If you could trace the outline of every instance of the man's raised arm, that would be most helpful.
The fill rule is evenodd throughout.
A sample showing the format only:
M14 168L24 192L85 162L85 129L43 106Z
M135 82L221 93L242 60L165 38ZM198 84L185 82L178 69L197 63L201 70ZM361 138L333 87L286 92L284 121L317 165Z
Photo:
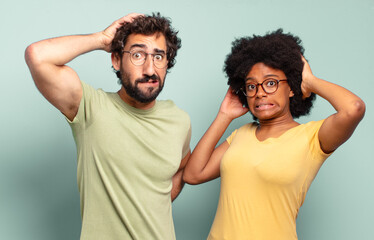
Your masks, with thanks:
M110 52L111 43L118 28L124 24L131 21L140 14L133 13L121 18L114 22L107 28L103 31L96 33L85 35L66 36L44 40L34 43L27 47L25 54L26 62L29 68L34 81L38 89L47 100L64 114L68 119L73 120L77 112L82 95L81 83L77 74L73 69L65 65L78 56L94 50L103 50Z

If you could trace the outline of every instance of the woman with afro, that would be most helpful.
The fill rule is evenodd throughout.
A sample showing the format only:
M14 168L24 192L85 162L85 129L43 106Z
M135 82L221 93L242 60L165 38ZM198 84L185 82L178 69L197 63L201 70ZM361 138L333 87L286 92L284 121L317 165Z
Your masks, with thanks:
M257 240L262 239L293 240L297 239L296 226L296 219L306 194L320 167L329 156L352 135L365 113L365 104L360 98L344 88L314 76L308 63L303 56L304 51L299 38L291 34L286 34L280 29L262 36L245 37L234 41L231 53L226 58L224 69L228 77L229 88L215 119L194 150L184 171L184 181L190 184L200 184L221 176L221 191L216 215L208 237L209 240L226 239L232 240L241 239ZM309 113L316 95L326 99L337 111L326 119L300 124L294 119ZM235 130L218 148L216 145L232 120L245 114L248 110L255 120Z

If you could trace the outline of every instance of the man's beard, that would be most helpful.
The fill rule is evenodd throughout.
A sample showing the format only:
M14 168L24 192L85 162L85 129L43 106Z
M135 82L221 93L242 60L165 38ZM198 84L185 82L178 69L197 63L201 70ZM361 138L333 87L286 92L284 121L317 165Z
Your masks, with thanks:
M149 103L155 100L159 94L162 90L164 85L164 81L161 81L159 77L155 75L149 76L144 76L146 77L140 79L136 79L134 84L132 84L130 80L130 76L127 72L122 69L121 70L121 80L120 78L121 83L125 90L128 95L135 100L142 103ZM156 89L152 87L146 89L145 92L138 88L138 84L141 83L145 83L153 80L157 80L158 82L158 88Z

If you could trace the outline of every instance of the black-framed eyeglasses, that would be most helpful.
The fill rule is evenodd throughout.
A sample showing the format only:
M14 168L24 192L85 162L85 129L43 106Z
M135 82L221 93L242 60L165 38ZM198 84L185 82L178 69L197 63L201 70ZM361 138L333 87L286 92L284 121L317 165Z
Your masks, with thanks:
M261 83L249 82L246 83L245 88L246 89L241 88L241 90L246 97L253 97L257 94L259 86L261 86L265 93L270 94L275 93L277 90L281 81L287 81L287 79L283 79L279 80L271 78L268 78Z
M130 60L134 65L139 66L143 65L145 63L148 56L149 55L153 56L152 57L153 63L156 68L162 69L166 67L167 67L168 61L165 53L159 52L161 53L146 53L145 51L139 50L135 50L127 51L123 50L122 52L131 54L130 55Z

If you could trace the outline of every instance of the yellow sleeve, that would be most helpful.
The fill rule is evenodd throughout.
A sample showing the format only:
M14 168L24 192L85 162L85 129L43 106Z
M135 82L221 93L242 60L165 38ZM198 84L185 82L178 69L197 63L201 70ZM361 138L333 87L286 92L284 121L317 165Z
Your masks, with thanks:
M226 140L230 145L233 140L236 134L238 129L236 129L236 130L232 132L230 136L226 138Z
M332 152L328 154L324 152L323 151L320 144L318 134L321 127L325 119L322 120L310 122L312 125L310 129L312 131L311 135L312 137L310 140L310 144L312 153L315 159L320 159L318 160L323 161L327 159L332 153Z

